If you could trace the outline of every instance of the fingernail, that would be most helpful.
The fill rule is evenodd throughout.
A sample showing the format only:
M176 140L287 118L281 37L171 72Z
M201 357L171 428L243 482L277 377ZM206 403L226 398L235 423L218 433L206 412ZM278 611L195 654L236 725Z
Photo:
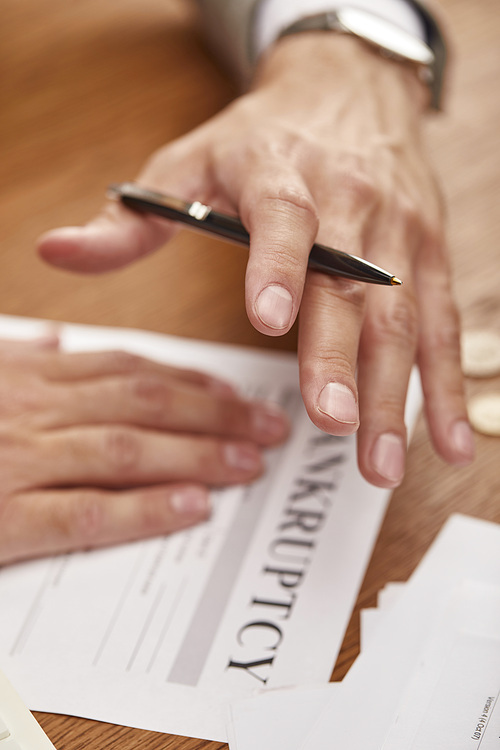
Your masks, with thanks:
M348 387L336 382L330 382L324 387L319 396L318 405L319 410L339 422L349 424L357 424L359 420L358 407L354 394Z
M223 448L224 458L227 465L232 468L247 472L253 472L258 470L261 465L261 458L257 448L250 445L235 443L226 443Z
M209 514L210 510L210 500L205 490L197 487L188 487L184 488L180 488L173 493L170 498L170 502L171 506L176 513L180 515L205 516Z
M453 447L460 456L465 460L472 461L475 451L475 445L472 430L468 422L464 420L460 420L453 425L451 435Z
M403 440L400 436L393 433L385 433L379 437L374 446L372 453L372 459L374 468L379 475L394 484L399 484L403 478L406 452Z
M253 427L256 433L261 439L270 440L277 440L283 438L287 433L289 428L289 424L287 416L277 405L270 403L262 403L255 405L252 416Z
M255 309L258 316L262 323L271 328L279 330L288 328L291 322L291 318L293 309L293 300L289 291L283 287L276 285L270 285L262 290L256 301Z

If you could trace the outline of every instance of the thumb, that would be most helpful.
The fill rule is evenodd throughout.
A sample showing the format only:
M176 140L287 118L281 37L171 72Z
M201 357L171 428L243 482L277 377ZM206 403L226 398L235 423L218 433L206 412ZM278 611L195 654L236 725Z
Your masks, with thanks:
M110 201L104 208L101 214L84 226L71 226L52 230L42 235L37 242L37 251L44 260L57 267L86 273L99 273L122 267L135 260L148 254L169 240L178 230L174 223L151 216L134 212L115 202Z
M87 273L97 273L120 268L150 253L169 240L178 230L178 225L165 219L131 210L114 200L109 200L97 217L84 226L65 227L49 231L41 236L37 243L37 251L43 259L56 267ZM158 150L146 163L136 182L143 187L188 199L193 196L193 200L205 192L207 179L205 139L193 132Z

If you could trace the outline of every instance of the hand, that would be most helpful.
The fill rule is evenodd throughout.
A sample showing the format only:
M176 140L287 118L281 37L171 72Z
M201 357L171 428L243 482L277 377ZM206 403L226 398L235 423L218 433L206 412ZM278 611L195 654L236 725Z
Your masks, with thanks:
M261 448L279 443L287 436L287 420L278 408L270 404L242 401L229 385L201 373L167 367L139 357L118 352L64 354L57 350L56 338L29 343L0 342L0 476L0 564L24 558L77 549L100 546L179 530L208 518L210 510L209 487L251 482L263 471Z
M410 369L417 360L424 388L426 414L436 451L448 462L459 465L473 459L473 440L466 414L459 357L457 312L452 297L441 197L421 141L421 123L427 102L427 90L408 66L381 58L356 39L333 34L301 34L281 40L262 64L253 89L206 124L154 154L137 179L144 186L210 204L220 210L239 214L252 238L245 285L248 316L258 331L279 336L290 328L300 308L299 355L302 394L311 419L326 432L343 436L358 430L358 455L361 471L370 482L390 488L400 484L404 473L406 438L403 414ZM155 249L173 235L176 226L156 218L140 216L112 203L87 227L58 230L40 239L41 256L58 266L90 273L119 267ZM314 240L362 256L403 279L403 288L374 287L306 271L309 249Z

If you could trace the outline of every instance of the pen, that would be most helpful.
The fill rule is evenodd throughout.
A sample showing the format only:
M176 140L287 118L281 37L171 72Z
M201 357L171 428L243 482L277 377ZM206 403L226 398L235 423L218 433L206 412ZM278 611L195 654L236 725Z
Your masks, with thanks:
M109 185L107 196L118 200L127 207L136 211L155 214L170 220L180 222L202 231L248 247L250 243L250 236L238 218L216 212L212 208L197 201L189 202L145 189L132 182ZM309 268L334 276L339 276L368 283L387 285L401 285L402 281L383 269L359 257L319 244L315 242L310 252L308 263Z

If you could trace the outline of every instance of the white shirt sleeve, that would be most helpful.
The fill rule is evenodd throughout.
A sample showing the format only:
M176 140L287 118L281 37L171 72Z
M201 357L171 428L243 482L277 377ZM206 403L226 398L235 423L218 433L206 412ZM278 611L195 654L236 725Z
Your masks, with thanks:
M389 20L414 36L425 40L425 34L421 16L404 0L343 0L289 0L262 0L259 5L255 20L254 35L255 49L259 57L279 36L283 30L301 18L328 11L333 11L346 6L369 11Z

